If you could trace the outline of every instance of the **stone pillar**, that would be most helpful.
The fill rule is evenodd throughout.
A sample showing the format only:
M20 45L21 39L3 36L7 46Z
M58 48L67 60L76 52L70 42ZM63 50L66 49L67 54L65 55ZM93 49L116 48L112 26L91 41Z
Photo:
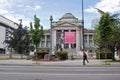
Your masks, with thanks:
M56 44L56 30L52 29L52 54L54 55Z
M90 47L89 36L90 35L86 34L87 36L87 47Z
M62 31L61 37L63 40L64 36L63 38L64 34L64 30L60 30ZM62 43L61 46L64 51L64 43Z
M77 53L80 49L80 34L79 30L76 30L76 51Z
M47 35L45 35L45 41L44 39L45 43L45 46L43 47L47 47Z
M69 44L69 49L71 49L71 44ZM71 31L70 29L69 32Z
M41 45L42 40L39 45L39 47L42 47L42 43Z
M82 27L80 31L80 32L81 44L80 43L81 47L80 45L81 49L83 49L83 38Z

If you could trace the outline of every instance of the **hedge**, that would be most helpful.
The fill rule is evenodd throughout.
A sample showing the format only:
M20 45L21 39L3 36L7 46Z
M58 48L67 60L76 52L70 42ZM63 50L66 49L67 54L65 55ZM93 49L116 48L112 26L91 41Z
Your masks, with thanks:
M40 51L36 51L34 54L34 59L44 59L44 57L47 53L48 55L48 52L44 50L38 50Z
M99 59L100 58L101 59L105 59L105 53L106 55L106 59L112 59L112 53L99 52L96 53L96 58Z
M57 57L61 60L66 60L68 57L68 52L66 51L57 51L56 53Z

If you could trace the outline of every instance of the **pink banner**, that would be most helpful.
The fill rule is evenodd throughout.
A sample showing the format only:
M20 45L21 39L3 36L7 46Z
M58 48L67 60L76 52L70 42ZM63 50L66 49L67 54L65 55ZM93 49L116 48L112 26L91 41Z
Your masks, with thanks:
M64 35L65 33L64 39L64 43L67 44L75 44L76 42L76 32L65 32Z

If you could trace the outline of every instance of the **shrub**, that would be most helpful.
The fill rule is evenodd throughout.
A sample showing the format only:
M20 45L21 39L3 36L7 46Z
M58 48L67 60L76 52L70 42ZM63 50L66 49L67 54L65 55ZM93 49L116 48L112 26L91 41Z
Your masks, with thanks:
M45 54L48 54L48 52L44 50L38 50L40 51L36 51L34 54L34 59L37 59L35 58L40 59L44 59Z
M61 60L66 60L68 57L68 52L66 51L57 51L56 53L57 57Z
M100 58L101 59L105 59L105 53L106 55L106 59L112 59L112 53L99 52L96 53L96 58L99 59Z

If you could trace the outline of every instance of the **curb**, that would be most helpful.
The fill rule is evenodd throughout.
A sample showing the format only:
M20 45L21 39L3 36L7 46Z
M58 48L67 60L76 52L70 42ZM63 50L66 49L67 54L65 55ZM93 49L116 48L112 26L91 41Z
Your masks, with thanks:
M120 67L120 65L103 65L105 64L97 65L61 65L63 64L59 65L54 65L40 64L0 64L0 66L43 66L56 67Z

